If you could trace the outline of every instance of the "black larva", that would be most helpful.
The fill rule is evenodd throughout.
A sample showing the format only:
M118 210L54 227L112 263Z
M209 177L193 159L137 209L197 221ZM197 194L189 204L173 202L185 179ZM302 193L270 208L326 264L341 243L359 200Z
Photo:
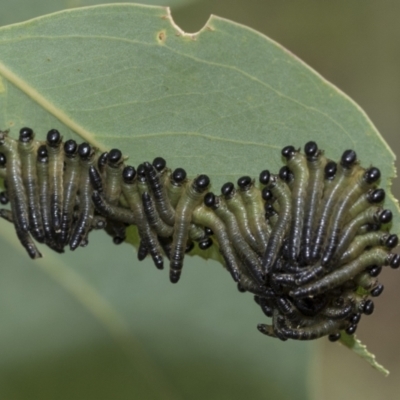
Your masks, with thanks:
M163 158L158 157L151 163L145 162L136 167L126 166L121 151L114 149L100 155L87 143L77 144L72 139L62 144L62 137L58 131L50 129L45 145L35 140L32 129L22 128L18 142L10 138L6 132L0 132L0 175L4 180L6 190L0 193L0 203L11 205L11 210L0 209L0 215L14 224L18 238L32 259L41 256L32 238L61 253L67 245L73 250L88 243L90 229L105 229L117 244L124 241L126 226L136 225L141 239L137 258L142 261L149 253L158 269L163 269L165 255L170 261L170 279L174 284L180 279L185 253L191 251L196 241L200 250L205 251L214 245L219 250L226 267L241 292L251 292L264 314L272 319L272 324L259 324L258 329L264 334L281 339L308 340L326 336L332 341L339 340L341 331L354 335L362 314L371 315L375 305L368 297L379 297L385 287L376 280L384 265L399 269L400 256L390 252L398 243L397 236L388 233L388 225L392 219L392 213L380 207L386 195L377 185L381 175L376 167L362 168L353 150L346 150L338 163L328 160L315 142L307 142L303 153L292 146L285 147L281 153L287 164L275 175L264 169L259 176L259 188L248 175L238 179L236 188L231 181L222 186L220 197L208 191L211 182L205 174L189 180L181 167L171 171Z

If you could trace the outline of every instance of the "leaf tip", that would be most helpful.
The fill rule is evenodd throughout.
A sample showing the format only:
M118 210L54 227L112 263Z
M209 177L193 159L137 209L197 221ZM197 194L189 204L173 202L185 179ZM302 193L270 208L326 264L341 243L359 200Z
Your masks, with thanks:
M340 343L353 351L362 358L374 368L384 375L386 378L390 372L383 366L376 361L376 357L368 351L366 346L357 338L353 335L348 335L343 331L341 336Z

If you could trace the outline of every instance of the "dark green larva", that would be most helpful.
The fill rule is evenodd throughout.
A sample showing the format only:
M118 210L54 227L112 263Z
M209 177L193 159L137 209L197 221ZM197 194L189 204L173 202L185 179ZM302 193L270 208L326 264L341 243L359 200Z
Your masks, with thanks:
M211 182L205 174L190 180L182 167L171 171L162 157L156 157L152 163L144 162L136 168L124 164L125 158L117 148L100 154L86 142L79 145L71 139L63 143L61 134L53 129L49 131L45 144L36 140L31 128L22 128L18 142L10 138L6 132L0 132L0 177L4 182L4 190L0 194L0 203L11 208L0 210L0 217L14 224L17 236L31 258L41 257L33 238L61 254L67 245L73 250L87 245L89 232L93 229L101 229L111 235L115 244L124 243L127 227L136 226L140 241L137 258L141 261L149 254L157 268L162 269L165 256L170 260L169 279L175 284L180 278L186 253L201 253L206 257L218 255L241 292L251 292L263 314L272 319L270 324L261 324L257 327L263 334L280 339L311 340L327 335L330 341L339 340L343 331L352 336L356 330L362 314L371 315L375 305L369 298L380 296L384 288L377 279L383 267L400 268L400 256L391 252L398 244L398 237L390 232L392 213L380 206L386 193L378 187L380 172L376 167L362 168L353 150L346 150L338 163L329 160L315 142L307 142L302 153L293 146L286 146L281 153L287 164L275 175L264 169L259 175L260 188L250 176L239 177L236 187L231 181L222 186L220 197L208 191Z

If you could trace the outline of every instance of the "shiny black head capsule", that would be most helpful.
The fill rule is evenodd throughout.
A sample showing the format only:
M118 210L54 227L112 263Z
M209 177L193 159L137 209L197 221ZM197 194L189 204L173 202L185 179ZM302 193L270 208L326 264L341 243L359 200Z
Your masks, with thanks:
M221 188L221 193L225 198L229 198L234 194L235 188L233 183L231 182L226 182Z
M360 322L362 314L360 313L356 313L351 316L350 321L353 324L358 324Z
M384 243L386 247L391 249L396 247L398 244L398 236L394 234L392 234L388 236L388 237L385 241L385 243Z
M45 145L42 145L38 148L37 153L37 157L39 162L47 162L48 158L48 154L47 149Z
M382 267L380 266L375 265L368 268L369 275L372 277L376 277L379 276L379 275L382 271Z
M180 184L181 183L185 180L187 175L185 170L182 168L178 168L176 169L175 169L172 175L172 179L176 184Z
M400 255L398 254L391 254L389 264L391 268L396 269L400 267Z
M19 141L23 143L27 143L33 140L34 136L34 133L32 129L27 127L23 127L25 128L20 129L19 136Z
M264 185L267 185L269 183L271 174L270 174L269 170L262 170L259 176L259 182Z
M376 182L380 179L381 175L380 171L379 169L375 167L371 167L365 172L364 177L365 181L369 184L375 183Z
M384 285L380 284L379 284L373 289L372 289L370 293L372 297L377 297L381 295L384 289Z
M311 159L315 157L318 153L318 147L316 143L317 142L311 141L309 142L307 142L304 147L304 152L307 158L307 159Z
M272 191L264 187L262 190L261 195L262 193L262 199L267 202L268 202L272 201L274 197Z
M288 183L292 181L293 177L292 171L286 166L282 166L279 172L279 176L281 180Z
M290 145L285 147L284 147L281 152L282 156L288 160L296 153L295 147Z
M204 229L207 236L209 236L213 235L213 232L211 228L207 227L204 228Z
M57 147L61 144L62 140L62 137L58 130L54 129L52 129L48 131L47 136L47 145L50 147L56 148Z
M129 184L134 182L136 175L136 171L134 167L132 166L126 166L123 170L122 174L123 180L124 182Z
M345 329L345 332L349 335L353 335L355 333L357 328L357 324L353 324L351 325Z
M251 177L247 176L242 176L244 177L239 178L237 182L237 186L238 185L240 189L244 190L248 190L250 187L252 183L252 181Z
M114 167L118 165L122 160L122 152L118 149L113 149L109 151L107 157L107 164L112 167Z
M80 157L82 160L86 160L91 156L92 152L91 146L88 143L84 142L78 146L78 153Z
M372 190L372 191L368 193L368 200L370 203L377 204L383 202L385 198L385 192L383 189L379 188L378 189Z
M338 333L330 334L328 337L329 341L334 342L335 342L339 340L341 336L341 333L340 332L336 332Z
M216 196L211 192L210 192L206 194L204 198L204 204L208 207L214 207L216 203Z
M145 182L146 180L146 172L144 164L140 164L137 169L137 176L139 181L141 182Z
M166 166L166 160L164 158L160 157L156 157L153 161L152 166L159 172L160 172L164 170Z
M75 140L70 139L64 143L64 153L65 153L67 157L72 157L77 153L78 147L78 146Z
M366 300L363 307L363 313L367 315L371 315L373 313L374 309L374 303L370 300Z
M341 163L342 167L348 169L352 167L356 162L357 160L357 156L355 151L353 150L346 150L342 155L341 159Z
M337 165L335 162L331 161L329 161L326 165L324 171L325 175L325 179L330 180L331 180L335 177L337 170Z
M213 242L211 238L207 238L199 242L198 245L201 250L205 250L212 246Z
M391 211L387 209L383 210L382 211L379 215L378 219L380 223L385 224L389 223L392 221L393 215Z
M193 181L193 185L196 191L200 192L200 193L207 189L207 188L210 184L210 180L208 176L203 174L201 175L200 175Z

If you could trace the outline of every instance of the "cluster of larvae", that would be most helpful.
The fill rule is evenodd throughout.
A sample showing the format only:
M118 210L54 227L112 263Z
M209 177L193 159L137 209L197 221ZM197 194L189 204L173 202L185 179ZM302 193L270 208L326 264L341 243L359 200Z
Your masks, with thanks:
M353 335L362 314L372 314L375 304L368 298L379 296L384 288L376 279L384 266L400 267L400 256L390 252L398 243L397 236L388 232L393 213L381 208L386 193L376 186L381 173L375 166L365 169L360 166L354 151L346 150L338 163L328 160L314 142L306 143L303 153L290 145L281 150L286 163L277 176L264 169L259 176L260 187L248 176L240 177L236 186L230 182L223 185L219 196L209 191L211 181L205 174L189 180L181 167L171 171L162 157L135 167L125 165L122 153L116 149L100 154L87 143L78 144L71 139L63 143L60 133L54 129L48 132L46 142L35 141L31 128L22 128L18 142L9 137L7 132L0 132L0 174L4 179L5 191L0 194L0 203L11 203L11 210L0 209L0 216L13 223L19 240L33 259L41 256L32 238L58 252L63 252L66 245L72 250L88 244L88 235L91 229L105 229L117 245L124 241L126 227L136 225L141 240L138 252L139 261L149 254L157 268L162 269L165 256L170 260L170 282L177 283L180 277L185 255L196 244L201 251L215 245L239 290L253 293L257 304L272 321L272 325L260 324L257 328L264 334L284 340L289 339L308 340L326 336L332 341L339 340L341 330Z

